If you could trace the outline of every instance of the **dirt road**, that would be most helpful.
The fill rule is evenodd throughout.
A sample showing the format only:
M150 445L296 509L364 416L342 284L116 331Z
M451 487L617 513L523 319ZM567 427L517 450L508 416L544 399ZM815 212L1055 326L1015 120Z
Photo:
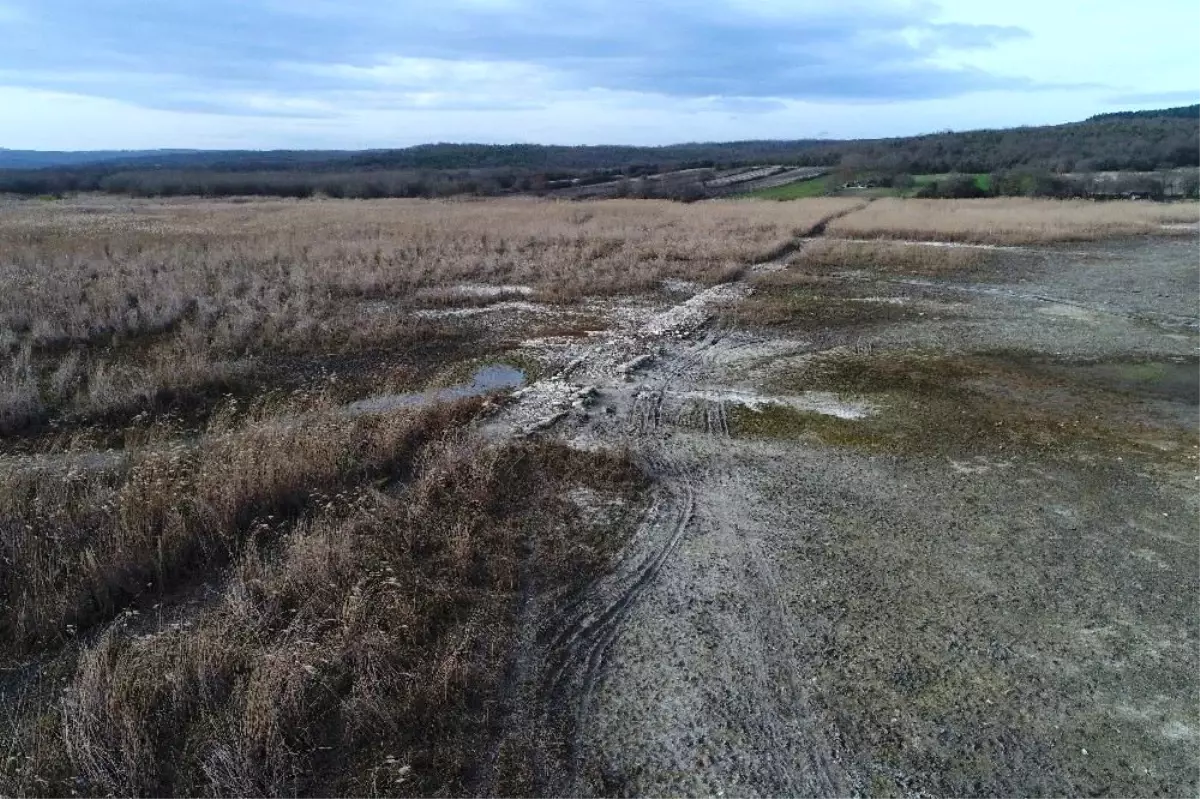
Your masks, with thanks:
M527 609L532 649L519 678L540 702L514 725L546 742L538 781L549 793L754 795L1179 794L1195 790L1197 767L1197 503L1195 240L1162 239L1008 253L1002 269L929 281L862 271L838 275L840 298L904 309L884 324L850 322L834 329L737 329L721 312L752 293L748 279L708 289L675 306L626 313L605 336L540 352L557 370L521 392L488 423L492 434L549 434L582 447L629 447L656 482L656 499L610 574L570 602Z

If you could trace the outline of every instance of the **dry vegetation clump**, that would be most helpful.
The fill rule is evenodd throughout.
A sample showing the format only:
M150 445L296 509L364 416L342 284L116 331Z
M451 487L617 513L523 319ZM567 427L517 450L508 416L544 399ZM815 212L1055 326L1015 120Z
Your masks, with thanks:
M777 278L759 283L759 291L729 308L725 315L728 320L742 328L799 331L823 331L896 322L915 317L917 312L909 308L875 298L856 297L845 285L822 280L818 277L798 275L792 280Z
M210 568L228 562L263 525L305 514L342 489L381 476L401 474L420 445L472 416L477 402L435 406L420 413L396 413L365 417L317 416L300 420L259 422L215 432L197 442L136 454L123 472L81 468L64 474L56 470L30 470L16 465L0 476L0 636L9 644L3 656L11 658L60 643L145 597L166 594Z
M1164 232L1162 224L1200 222L1200 208L1194 203L1165 204L1133 201L1097 202L1078 200L1067 201L1015 198L948 200L923 200L884 198L830 223L826 231L832 236L948 241L1008 245L1032 245Z
M486 445L453 433L419 448L411 457L411 477L402 489L384 492L361 486L320 504L312 515L291 522L260 516L253 529L262 531L239 547L218 597L150 625L126 613L83 649L65 692L49 711L53 724L31 712L13 732L40 761L0 770L0 791L14 793L35 784L38 791L128 795L464 795L487 785L495 792L530 794L533 752L527 739L504 740L509 707L501 685L515 651L520 597L573 591L602 568L618 545L613 526L585 520L565 495L586 473L587 486L634 512L640 479L625 457L533 443ZM490 773L486 766L496 750L502 752Z
M386 348L403 349L446 332L412 314L426 304L484 304L533 292L535 299L567 302L585 296L645 291L672 277L710 283L736 276L747 262L768 257L826 218L854 206L850 200L822 200L784 205L749 202L683 205L666 202L617 201L580 204L523 200L482 202L380 201L144 202L84 200L76 203L13 205L0 220L0 360L0 432L13 432L71 411L92 415L125 408L156 409L162 397L229 391L259 364L249 359ZM464 283L509 286L503 291L478 298L451 288Z
M791 267L807 272L822 272L852 270L868 270L878 272L930 276L960 273L986 265L993 256L989 251L975 248L943 247L888 241L861 242L832 239L818 239L806 243L788 262Z

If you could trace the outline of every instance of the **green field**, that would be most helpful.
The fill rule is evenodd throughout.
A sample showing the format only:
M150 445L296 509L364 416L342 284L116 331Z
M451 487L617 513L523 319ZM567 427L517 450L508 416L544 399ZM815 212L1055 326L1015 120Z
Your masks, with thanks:
M741 196L749 198L776 200L788 200L824 196L826 192L826 177L822 176L774 187L748 192Z
M944 181L954 176L952 173L943 173L939 174L913 175L914 187L919 188L931 183ZM982 191L989 191L991 187L991 176L987 173L968 173L974 180L976 186Z

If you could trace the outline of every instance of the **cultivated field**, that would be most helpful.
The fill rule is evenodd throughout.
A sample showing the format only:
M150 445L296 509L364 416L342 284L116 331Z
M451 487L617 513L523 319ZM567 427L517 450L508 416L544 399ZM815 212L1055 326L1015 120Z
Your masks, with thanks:
M356 794L367 795L763 793L771 795L1184 794L1197 783L1198 432L1197 206L1190 204L805 199L792 202L299 201L143 202L87 199L0 204L0 751L0 795Z

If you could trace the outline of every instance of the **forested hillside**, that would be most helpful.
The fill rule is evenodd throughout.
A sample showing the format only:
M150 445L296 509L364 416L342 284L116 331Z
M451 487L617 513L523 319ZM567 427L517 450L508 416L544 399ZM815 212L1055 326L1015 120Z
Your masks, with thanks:
M1200 113L1200 104L1165 109L1113 112L1093 116L1087 121L1092 121L1110 119L1131 118L1165 117L1175 117L1195 119Z
M17 163L36 163L36 154L0 150L0 193L39 195L92 191L151 196L179 194L305 196L320 192L336 196L434 196L541 191L556 184L599 182L683 168L727 168L755 164L814 166L899 174L990 173L1024 170L1049 173L1162 170L1200 165L1200 105L1178 108L1099 115L1083 122L1051 126L941 133L901 138L843 141L802 140L680 144L661 147L435 144L392 150L359 151L160 151L151 153L99 154L98 162L37 169L3 168ZM78 161L86 154L64 154Z

